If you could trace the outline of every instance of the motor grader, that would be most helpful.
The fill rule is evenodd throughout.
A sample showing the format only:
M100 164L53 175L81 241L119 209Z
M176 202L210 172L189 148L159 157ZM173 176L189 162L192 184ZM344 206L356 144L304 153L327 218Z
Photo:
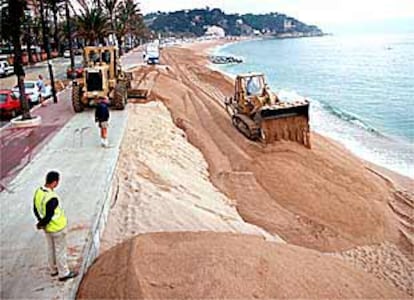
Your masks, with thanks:
M84 73L82 78L73 81L72 90L72 104L75 112L81 112L86 107L95 105L94 97L97 95L99 98L108 97L110 105L116 109L123 110L126 104L128 95L127 90L129 86L128 78L124 71L122 71L119 61L117 48L114 46L97 46L84 47L83 56Z
M226 110L231 116L233 125L243 134L248 138L252 140L259 140L265 143L270 143L281 140L288 140L297 142L304 145L305 147L310 148L309 107L309 102L306 100L299 100L292 102L282 102L269 88L266 82L264 74L260 73L249 73L236 76L235 85L234 96L225 99Z

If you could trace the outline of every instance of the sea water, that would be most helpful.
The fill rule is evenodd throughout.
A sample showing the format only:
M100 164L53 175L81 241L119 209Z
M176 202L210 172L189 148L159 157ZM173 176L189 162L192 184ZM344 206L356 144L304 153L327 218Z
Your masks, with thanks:
M288 100L304 97L311 102L310 123L313 130L338 141L362 158L407 176L414 178L414 34L398 35L344 36L327 36L315 38L289 39L269 39L249 41L226 45L215 50L218 55L235 55L244 59L244 63L235 65L224 65L219 68L232 75L249 72L263 72L267 77L268 83L281 99Z

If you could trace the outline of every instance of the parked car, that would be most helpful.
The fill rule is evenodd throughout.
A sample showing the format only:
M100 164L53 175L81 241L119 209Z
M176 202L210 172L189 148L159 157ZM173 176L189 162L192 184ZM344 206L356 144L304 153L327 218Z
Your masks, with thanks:
M14 73L14 67L10 65L9 64L7 61L3 60L4 61L0 61L0 77L3 77L8 76Z
M13 117L17 116L17 114L21 112L21 104L19 98L10 90L0 90L0 116L3 117L7 116L9 117Z
M74 69L75 74L75 78L81 78L83 75L83 71L84 71L83 67L75 67L75 71ZM71 68L68 68L66 74L68 79L72 79L73 71Z
M30 104L33 105L39 103L40 93L36 84L36 81L26 81L24 82L26 95L29 96L30 100ZM42 95L44 99L46 99L52 96L51 86L47 85L45 87L45 91ZM18 86L16 85L12 90L16 95L16 97L20 97L18 96L20 95Z

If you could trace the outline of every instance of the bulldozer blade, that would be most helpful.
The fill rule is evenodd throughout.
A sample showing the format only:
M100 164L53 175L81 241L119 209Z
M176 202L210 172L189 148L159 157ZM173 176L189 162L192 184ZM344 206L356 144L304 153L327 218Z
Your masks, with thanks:
M299 105L281 104L270 107L263 108L258 112L260 120L276 119L297 116L303 116L307 118L308 118L309 114L309 104L307 103L305 104Z
M272 143L276 141L284 140L291 141L301 144L310 149L311 148L310 139L310 130L308 121L308 117L303 115L289 115L284 114L283 117L273 118L266 119L261 122L262 140L265 143Z
M148 96L149 91L146 89L142 89L136 88L134 89L130 88L132 89L128 89L128 98L135 98L146 99Z

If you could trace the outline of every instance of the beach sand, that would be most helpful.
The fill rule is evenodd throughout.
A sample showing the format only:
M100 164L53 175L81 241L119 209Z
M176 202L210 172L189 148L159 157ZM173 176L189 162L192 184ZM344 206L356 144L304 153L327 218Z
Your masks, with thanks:
M412 180L386 172L357 158L341 146L322 136L312 132L312 150L291 142L280 142L270 145L262 145L245 139L232 125L222 103L225 96L230 96L234 88L231 79L207 67L206 51L218 43L208 42L184 47L164 49L162 58L167 67L141 67L134 76L151 83L151 99L163 101L128 105L128 124L123 143L115 182L117 194L113 202L101 249L106 251L88 273L82 283L79 294L80 298L98 298L90 291L112 290L115 298L135 292L136 297L181 298L218 297L246 298L285 297L365 298L406 297L413 294L413 228L414 202ZM121 278L130 283L131 291L125 284L117 288L110 284L110 276ZM242 288L247 278L238 275L249 274L252 284ZM125 259L130 263L119 269ZM216 268L219 275L211 277ZM251 294L258 287L260 292Z

